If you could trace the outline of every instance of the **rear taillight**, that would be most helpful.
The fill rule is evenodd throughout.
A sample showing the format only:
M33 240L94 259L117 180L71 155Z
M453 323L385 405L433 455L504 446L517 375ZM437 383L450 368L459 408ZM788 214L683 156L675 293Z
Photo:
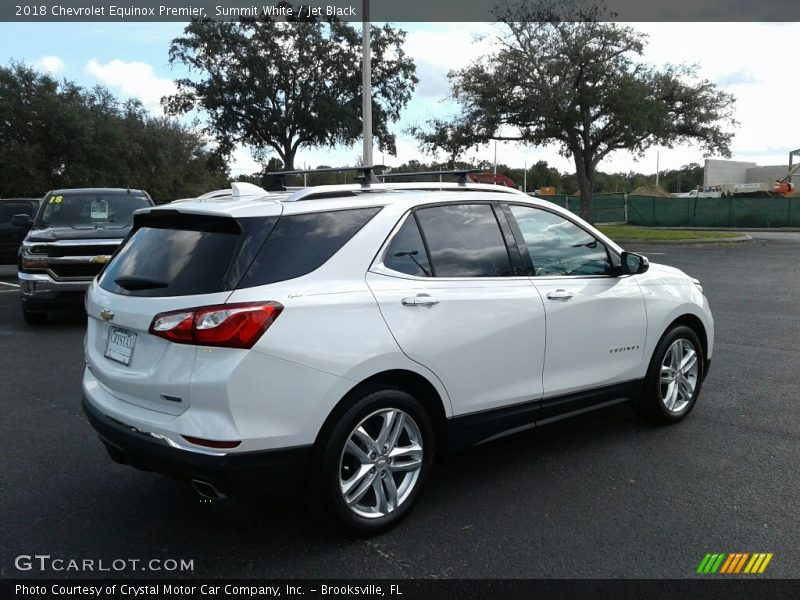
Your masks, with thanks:
M155 316L149 328L151 334L176 343L248 349L252 347L275 320L283 309L282 305L276 302L264 302L262 303L247 303L229 304L195 308L161 313Z

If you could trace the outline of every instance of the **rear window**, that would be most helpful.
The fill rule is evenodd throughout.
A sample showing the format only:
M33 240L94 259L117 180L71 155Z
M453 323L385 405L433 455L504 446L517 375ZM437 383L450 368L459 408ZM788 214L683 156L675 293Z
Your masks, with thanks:
M116 294L152 297L179 296L213 293L277 282L302 276L321 266L361 229L381 209L366 208L303 214L283 217L249 218L213 217L161 210L137 216L132 234L100 275L99 286Z
M117 193L88 192L86 193L73 193L55 194L45 199L44 207L40 212L36 223L36 227L69 227L81 229L88 229L101 227L105 229L124 229L131 226L135 210L153 205L144 195Z
M160 217L158 222L155 216L142 222L101 274L99 283L102 288L117 294L154 297L161 296L177 296L214 293L224 291L230 287L226 277L240 242L241 227L234 219L185 215L178 218Z
M338 251L379 212L380 208L351 209L284 216L280 218L249 269L237 287L250 287L268 284L295 278L308 274L326 262Z

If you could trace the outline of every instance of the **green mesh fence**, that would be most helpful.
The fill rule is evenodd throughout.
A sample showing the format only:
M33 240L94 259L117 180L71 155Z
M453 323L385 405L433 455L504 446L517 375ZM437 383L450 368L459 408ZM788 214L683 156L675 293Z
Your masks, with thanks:
M563 208L566 208L567 199L567 195L545 195L541 196L537 196L537 198L551 202Z
M625 222L625 202L623 194L599 194L594 197L593 210L593 219L595 223L610 222ZM580 196L553 195L538 197L549 201L563 208L566 208L575 214L580 215Z
M776 198L684 198L637 196L629 195L627 221L631 225L662 227L718 227L759 228L800 227L800 197ZM601 194L594 197L593 215L595 223L612 222L626 222L624 194ZM539 197L580 215L580 196L553 195Z
M634 225L670 227L751 227L763 228L784 227L800 227L800 197L778 198L670 198L629 196L628 223Z

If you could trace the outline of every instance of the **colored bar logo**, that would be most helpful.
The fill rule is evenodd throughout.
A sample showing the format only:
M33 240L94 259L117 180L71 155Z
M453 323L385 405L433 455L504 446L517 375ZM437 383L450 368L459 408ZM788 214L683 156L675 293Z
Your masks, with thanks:
M763 573L773 557L773 553L740 553L707 553L696 570L697 574L758 574Z

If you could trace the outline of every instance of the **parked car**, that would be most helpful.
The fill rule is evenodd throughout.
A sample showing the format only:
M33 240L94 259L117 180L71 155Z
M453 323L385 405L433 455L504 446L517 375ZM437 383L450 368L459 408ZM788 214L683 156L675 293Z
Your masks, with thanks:
M15 264L20 246L27 232L26 228L11 224L14 215L21 214L26 215L30 218L34 217L41 201L41 198L0 198L0 264Z
M631 402L640 413L661 424L675 423L686 417L697 401L712 356L715 326L700 283L675 268L648 263L646 257L628 252L570 212L503 186L472 184L362 184L351 186L327 186L259 199L180 203L137 212L131 236L89 289L83 407L113 461L189 479L200 494L214 498L248 489L282 490L295 482L328 519L354 532L371 533L390 526L407 513L432 475L432 464L442 453L619 402Z
M12 220L13 224L28 231L22 243L18 256L18 275L22 296L23 315L27 323L40 323L46 320L48 311L54 308L83 303L85 291L94 277L98 274L131 230L134 211L154 205L149 195L142 190L101 188L55 190L48 192L33 219L27 215L15 215Z

